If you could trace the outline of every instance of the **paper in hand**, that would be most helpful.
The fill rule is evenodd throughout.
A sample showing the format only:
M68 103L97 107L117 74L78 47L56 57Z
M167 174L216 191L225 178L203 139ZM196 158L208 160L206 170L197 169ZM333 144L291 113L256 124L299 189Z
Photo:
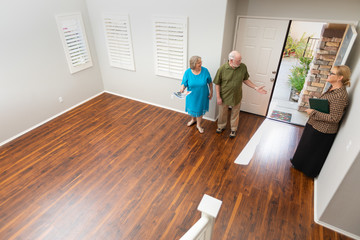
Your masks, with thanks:
M182 93L180 92L175 92L172 94L181 99L185 99L187 95L188 95L192 92L190 91Z

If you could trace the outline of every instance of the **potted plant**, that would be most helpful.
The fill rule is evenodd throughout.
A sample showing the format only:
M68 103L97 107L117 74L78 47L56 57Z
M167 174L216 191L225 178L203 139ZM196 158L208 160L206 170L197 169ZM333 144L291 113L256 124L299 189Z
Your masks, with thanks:
M306 77L310 67L310 64L312 60L312 58L304 57L300 57L299 60L300 65L293 66L291 70L290 69L291 75L289 75L289 81L292 89L291 92L291 100L298 102L299 94L301 91L305 82Z

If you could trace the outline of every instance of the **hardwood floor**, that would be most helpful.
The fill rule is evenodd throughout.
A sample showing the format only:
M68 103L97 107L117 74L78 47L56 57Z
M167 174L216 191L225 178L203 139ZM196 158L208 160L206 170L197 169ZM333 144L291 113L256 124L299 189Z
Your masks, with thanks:
M245 166L234 164L235 159L265 118L241 112L238 136L234 139L229 139L229 129L221 134L215 134L216 122L203 121L204 134L199 134L195 127L186 127L189 116L179 113L108 94L103 94L7 144L0 148L0 239L127 239L131 240L178 239L201 217L197 207L203 195L207 194L223 201L220 211L215 223L213 239L351 239L313 223L313 181L290 167L288 159L292 156L303 128L271 120L271 127L264 134L249 165Z

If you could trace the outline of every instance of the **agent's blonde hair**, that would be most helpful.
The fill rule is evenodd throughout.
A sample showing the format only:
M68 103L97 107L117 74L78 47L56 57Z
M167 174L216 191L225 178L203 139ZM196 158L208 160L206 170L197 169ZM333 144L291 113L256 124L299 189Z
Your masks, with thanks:
M341 80L344 86L350 86L350 81L351 71L349 67L345 65L340 65L342 66L334 66L333 69L336 70L336 74L343 77L342 80Z
M199 58L200 59L202 58L198 56L192 56L189 61L190 68L194 70L197 62L198 62Z

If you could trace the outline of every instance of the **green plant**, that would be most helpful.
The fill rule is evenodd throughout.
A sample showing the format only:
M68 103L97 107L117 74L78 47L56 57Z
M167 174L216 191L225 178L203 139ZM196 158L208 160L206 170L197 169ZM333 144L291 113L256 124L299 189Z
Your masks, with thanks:
M298 92L300 92L302 89L305 82L305 79L309 70L309 67L312 60L312 58L302 57L299 58L300 66L293 66L291 70L291 75L289 75L290 86Z
M294 54L295 57L299 58L304 55L303 54L305 50L308 38L310 37L304 35L306 35L306 32L304 32L300 39L300 40L293 39L289 33L288 35L285 47L284 54L286 56L290 56L290 55Z

